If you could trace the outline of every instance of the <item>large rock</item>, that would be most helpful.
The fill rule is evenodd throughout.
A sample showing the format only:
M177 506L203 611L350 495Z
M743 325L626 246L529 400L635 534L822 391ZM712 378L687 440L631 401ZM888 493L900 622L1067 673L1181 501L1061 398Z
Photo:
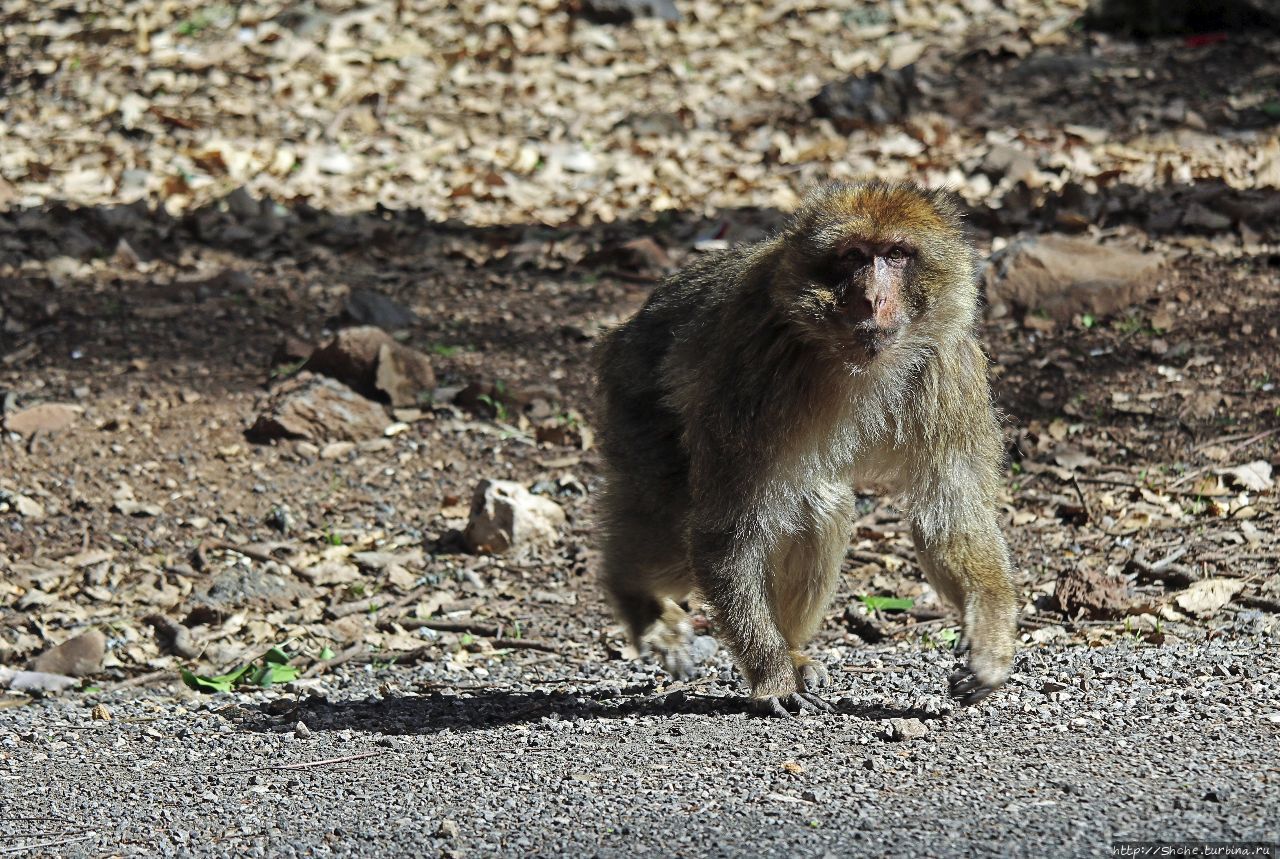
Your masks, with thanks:
M570 6L587 19L595 23L614 24L629 24L637 18L657 18L672 22L681 20L681 15L673 0L580 0Z
M94 674L101 670L105 652L106 641L104 635L96 630L90 630L63 643L43 653L34 660L31 667L37 672L78 677Z
M1059 321L1068 321L1076 314L1109 315L1145 300L1154 290L1157 272L1164 259L1159 255L1117 245L1103 245L1089 239L1055 234L1046 234L1019 239L992 257L985 273L988 303L992 317L1002 316L1012 311L1042 312Z
M278 439L303 439L311 441L357 441L378 436L391 423L383 407L331 379L304 372L276 388L268 406L246 434L251 441L262 442Z
M379 327L361 326L342 330L327 344L314 352L307 361L303 369L329 376L342 382L367 397L385 399L394 407L418 406L420 397L431 392L435 386L435 377L428 356L399 343Z
M8 431L27 437L40 433L52 433L67 429L77 421L83 409L76 405L57 403L47 403L27 408L10 414L4 417L4 428Z
M904 68L851 76L825 85L809 102L816 116L831 119L841 130L867 125L876 126L903 120L909 116L918 93L914 65L909 65Z
M514 549L551 545L558 539L558 527L565 523L565 514L559 505L549 499L532 494L519 483L499 480L484 480L476 488L464 536L465 541L472 551L499 554Z
M374 326L389 331L405 329L415 324L419 320L412 311L390 298L373 290L362 288L355 288L350 293L344 303L344 313L359 326Z

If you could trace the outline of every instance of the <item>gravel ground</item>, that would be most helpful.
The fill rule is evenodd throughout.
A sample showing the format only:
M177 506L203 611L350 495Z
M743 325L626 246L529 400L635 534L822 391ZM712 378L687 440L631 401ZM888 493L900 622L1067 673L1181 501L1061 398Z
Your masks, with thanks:
M614 660L565 677L556 658L524 652L446 673L441 664L343 671L287 689L199 698L177 687L52 700L0 713L0 853L34 843L27 855L113 856L597 855L838 856L1108 855L1112 839L1280 840L1280 758L1280 651L1273 617L1246 612L1198 642L1025 649L1008 688L978 709L956 711L938 694L952 663L950 654L902 646L828 650L838 713L779 721L748 715L724 656L698 679L676 687L649 666Z

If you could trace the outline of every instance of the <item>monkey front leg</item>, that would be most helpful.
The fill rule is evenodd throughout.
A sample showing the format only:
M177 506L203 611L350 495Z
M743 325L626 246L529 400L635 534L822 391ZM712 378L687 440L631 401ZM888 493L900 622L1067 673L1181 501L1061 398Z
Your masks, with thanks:
M745 528L709 531L693 530L689 538L690 561L699 589L713 611L719 632L749 684L756 707L766 714L787 717L789 708L799 711L831 711L831 707L811 691L805 677L804 666L797 664L778 625L769 585L768 552L763 540Z
M983 516L983 521L966 528L956 528L951 522L934 531L926 531L918 521L913 528L913 536L919 560L927 579L943 599L955 606L962 613L963 647L967 654L967 664L952 674L949 680L951 694L967 705L979 702L1002 685L1008 677L1013 659L1016 628L1016 603L1007 546L992 516Z

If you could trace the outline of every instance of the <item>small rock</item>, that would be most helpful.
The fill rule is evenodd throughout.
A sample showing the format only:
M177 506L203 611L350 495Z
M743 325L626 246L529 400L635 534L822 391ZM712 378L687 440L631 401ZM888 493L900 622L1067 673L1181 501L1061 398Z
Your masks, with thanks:
M689 658L695 663L703 663L711 661L718 651L718 641L711 635L698 635L691 641L688 650Z
M110 721L112 717L110 711L104 703L98 703L91 709L90 716L91 720L100 721Z
M375 387L385 395L393 407L415 406L434 389L435 377L429 360L425 355L398 344L384 344L379 351Z
M123 268L132 269L137 268L140 264L141 260L137 253L125 238L120 238L117 243L116 247L111 259L112 263Z
M236 217L243 220L255 219L260 213L260 205L242 185L234 189L224 198L230 212Z
M460 835L460 830L458 825L452 819L445 819L440 822L435 833L437 837L453 839L457 839Z
M105 651L106 641L104 635L96 630L90 630L63 643L43 653L34 660L31 667L37 672L80 677L96 673L101 670Z
M1005 315L1012 307L1027 313L1042 311L1060 322L1068 322L1075 314L1109 315L1145 300L1153 291L1157 281L1155 275L1164 260L1161 255L1113 245L1102 245L1092 240L1055 234L1046 234L1017 240L992 257L986 271L987 296L993 318Z
M350 293L344 303L344 311L347 317L360 326L373 326L389 331L399 330L410 327L418 321L416 314L395 301L382 294L372 290L363 288L355 288Z
M1024 180L1036 170L1036 161L1032 156L1023 150L1007 145L995 145L981 161L980 171L994 180L998 180L1007 176L1013 180Z
M884 730L886 738L892 741L907 741L922 738L928 734L928 728L921 720L914 718L890 718Z
M497 554L513 549L554 544L558 537L558 527L565 523L565 514L559 505L549 499L532 494L521 484L509 481L484 480L477 487L473 496L469 519L463 538L472 551Z
M390 422L383 408L333 380L304 372L280 386L273 395L271 402L245 435L252 442L264 442L285 438L318 441L333 439L352 441L379 436Z
M122 499L114 502L111 509L124 515L139 518L160 516L163 511L161 506L153 503L145 503L130 499Z
M316 167L320 172L332 175L346 175L354 172L356 165L354 159L346 153L337 149L332 149L319 155L315 162Z
M294 728L294 734L297 739L309 739L313 734L312 732L304 722L298 721Z
M319 450L319 458L323 460L330 461L341 459L345 457L356 448L355 443L347 441L331 442Z
M843 130L862 125L880 125L905 119L911 113L911 103L918 93L914 65L908 65L900 69L857 75L826 84L809 102L816 116L830 119Z
M76 405L56 403L46 403L6 415L4 419L5 430L27 437L40 433L50 433L65 430L77 421L83 409Z
M673 262L664 248L653 239L647 236L632 239L621 243L608 244L583 260L584 264L613 267L628 272L649 272L664 273L673 269Z
M299 365L307 360L315 350L314 346L306 341L291 335L286 335L277 345L270 360L271 366L275 368L283 367L294 369Z
M44 508L40 503L29 497L24 495L14 495L12 501L12 505L19 515L34 521L42 520L45 516L45 512Z
M562 167L567 171L575 173L593 173L598 169L599 159L590 152L582 148L573 148L560 155L558 160Z

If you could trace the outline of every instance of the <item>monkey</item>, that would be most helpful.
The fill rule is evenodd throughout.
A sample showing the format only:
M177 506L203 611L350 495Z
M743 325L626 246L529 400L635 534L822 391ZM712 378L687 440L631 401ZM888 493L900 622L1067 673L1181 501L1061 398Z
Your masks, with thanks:
M759 712L779 716L833 709L815 690L828 682L827 670L802 651L828 608L853 524L857 477L886 482L902 500L920 566L934 590L960 613L962 664L949 678L949 692L963 704L977 704L1006 681L1014 654L1016 611L1012 561L996 515L1004 449L987 377L988 360L978 340L978 262L956 198L947 192L873 179L821 186L809 193L772 237L703 256L659 284L633 317L603 334L594 352L604 482L599 501L602 583L616 614L635 642L678 678L692 673L690 621L680 603L696 593L710 609L717 636L732 654Z

